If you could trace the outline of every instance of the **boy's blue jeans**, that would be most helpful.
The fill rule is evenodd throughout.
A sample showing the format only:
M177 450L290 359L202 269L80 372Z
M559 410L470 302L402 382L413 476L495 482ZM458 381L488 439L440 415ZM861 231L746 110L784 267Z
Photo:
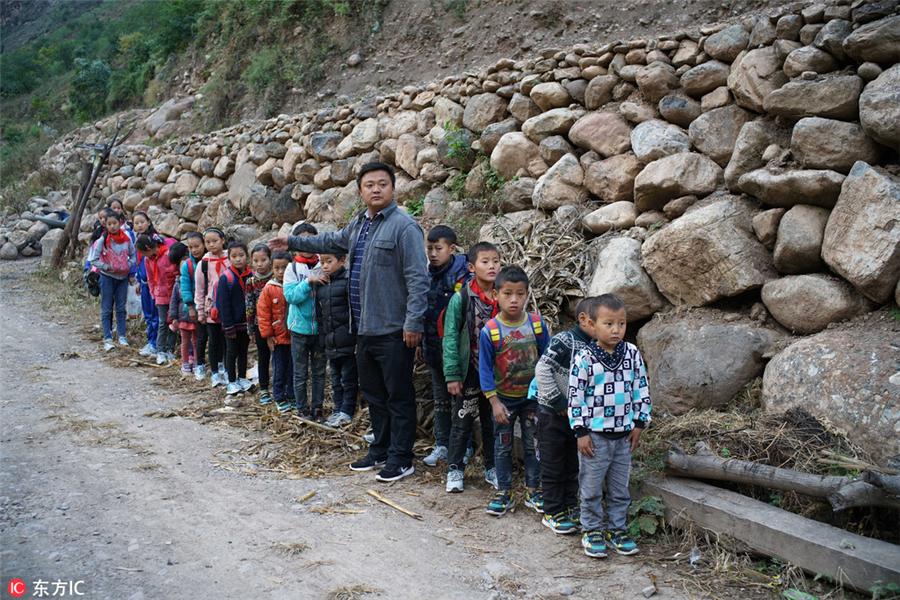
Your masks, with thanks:
M143 316L147 326L147 331L148 343L153 347L155 352L157 342L159 322L159 317L155 302L149 290L149 285L145 282L141 282L141 300ZM204 364L201 360L196 364Z
M359 387L358 370L356 356L345 356L331 359L331 377L334 407L334 411L353 416L356 410L357 398Z
M497 475L498 486L499 490L511 490L512 458L514 439L514 425L517 419L521 427L524 458L525 484L527 488L540 488L540 466L535 453L534 436L538 404L536 400L521 399L513 400L498 396L509 411L508 424L501 424L494 421L495 449L494 458Z
M307 335L291 332L291 351L293 358L293 372L294 396L298 411L311 410L324 407L324 388L327 362L324 345L320 335ZM308 397L307 388L308 380L311 385L311 393Z
M99 281L101 296L101 318L104 340L113 340L112 327L113 311L115 313L118 336L125 336L127 317L126 311L127 289L129 284L127 279L117 279L101 273Z
M594 457L587 457L580 453L579 480L581 499L581 524L583 532L603 531L604 512L601 503L603 499L602 485L605 478L607 487L606 508L607 530L624 530L628 510L631 500L628 486L629 482L631 462L630 442L623 437L619 439L610 439L597 433L591 432Z

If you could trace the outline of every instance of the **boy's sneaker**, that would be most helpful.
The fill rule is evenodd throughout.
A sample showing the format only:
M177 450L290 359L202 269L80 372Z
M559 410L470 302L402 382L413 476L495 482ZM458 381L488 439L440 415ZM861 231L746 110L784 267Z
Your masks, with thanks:
M532 508L536 512L540 514L544 514L543 506L542 491L539 489L532 491L526 490L524 503L526 507Z
M177 360L178 357L171 351L166 351L166 355L168 362L172 362Z
M345 423L352 421L353 416L344 412L339 412L337 420L337 427Z
M226 395L234 395L240 393L242 390L240 386L237 382L229 382L226 387Z
M494 489L499 489L499 486L497 478L496 468L489 469L485 469L485 479L489 484L493 486Z
M194 374L195 380L199 381L203 381L205 379L207 372L205 365L197 365L194 369Z
M260 404L265 405L272 403L272 397L269 391L264 389L260 394Z
M387 482L391 482L396 481L413 474L415 470L413 465L406 467L385 467L376 477L376 481Z
M335 411L325 420L325 425L332 427L336 427L338 424L339 412Z
M448 472L446 486L446 492L451 493L458 493L464 491L464 475L463 471L455 467L451 467Z
M603 538L603 534L599 531L591 531L583 534L582 539L582 545L587 556L597 558L606 558L607 556L606 545Z
M312 420L312 415L311 411L307 408L297 408L298 416L305 420Z
M211 380L211 386L214 388L220 385L226 385L227 381L226 377L219 373L212 373L210 380Z
M553 515L545 514L541 521L543 525L549 528L556 534L568 534L576 532L576 527L569 518L566 511L562 511Z
M321 424L325 422L324 413L322 408L315 408L312 412L312 420L317 423Z
M255 385L249 379L243 378L245 379L239 379L237 382L240 387L242 391L247 392L251 390Z
M639 549L624 530L614 530L606 532L606 540L616 552L622 555L634 555L639 553Z
M581 513L580 506L576 506L568 509L568 518L576 527L580 527L581 522L580 519Z
M116 346L112 339L105 339L104 342L104 350L108 352L114 350Z
M138 352L142 356L152 356L156 353L156 349L149 342Z
M279 414L285 414L289 413L294 409L293 405L287 402L280 402L276 404ZM263 403L268 403L267 401Z
M448 448L445 446L435 446L433 450L423 461L426 466L432 467L446 463L448 454Z
M350 469L354 471L368 471L376 469L382 469L386 464L386 460L377 460L368 455L363 458L354 462L349 465Z
M187 363L182 363L181 370L182 376L188 376L192 374L192 369L191 365L188 361Z
M168 361L168 357L166 352L157 352L157 361L156 361L158 365L165 365Z
M496 516L503 516L513 504L514 495L512 491L508 490L501 490L496 493L489 504L486 511L489 514Z
M126 337L124 335L118 337L118 345L128 347L130 346L129 342L128 342Z
M368 433L366 433L363 437L366 442L370 444L375 442L375 437L373 432Z

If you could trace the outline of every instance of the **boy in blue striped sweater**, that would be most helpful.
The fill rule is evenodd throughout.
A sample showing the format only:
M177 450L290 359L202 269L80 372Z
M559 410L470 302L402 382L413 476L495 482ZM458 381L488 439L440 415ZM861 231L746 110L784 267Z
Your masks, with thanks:
M568 409L570 424L578 439L578 451L580 455L579 480L581 499L582 544L586 555L598 558L607 557L607 543L619 554L632 555L640 551L624 530L630 500L629 483L632 452L637 448L643 430L650 420L651 400L642 356L637 347L623 340L626 328L626 309L621 299L611 293L596 297L591 309L588 324L596 339L576 354L569 380ZM605 538L603 532L602 486L605 479L607 488Z

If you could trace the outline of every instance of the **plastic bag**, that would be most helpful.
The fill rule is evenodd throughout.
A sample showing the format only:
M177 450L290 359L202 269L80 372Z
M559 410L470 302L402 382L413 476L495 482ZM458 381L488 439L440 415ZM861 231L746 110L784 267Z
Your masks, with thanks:
M136 319L142 317L142 307L140 294L137 291L137 285L129 285L127 289L126 309L127 317L130 319Z

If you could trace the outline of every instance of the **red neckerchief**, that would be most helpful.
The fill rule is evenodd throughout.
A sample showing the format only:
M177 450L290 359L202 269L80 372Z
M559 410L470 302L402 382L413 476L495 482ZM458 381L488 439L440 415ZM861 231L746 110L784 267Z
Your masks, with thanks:
M300 255L296 255L294 259L294 263L295 262L301 263L309 265L314 265L319 262L319 256L315 255L314 257L309 259L305 258Z
M246 293L245 282L245 277L246 277L252 274L251 270L245 266L245 270L243 272L239 272L232 266L228 267L236 277L243 291Z
M107 230L106 234L107 238L107 248L112 241L118 244L125 244L130 238L121 228L117 234L112 234Z
M473 277L470 283L471 290L475 293L482 302L493 307L491 318L495 317L498 312L498 305L497 301L487 297L477 282L476 278Z
M227 254L215 256L208 253L200 260L206 261L212 269L213 274L218 274L220 267L223 267L226 260L227 260ZM225 268L223 268L222 273L224 273Z

